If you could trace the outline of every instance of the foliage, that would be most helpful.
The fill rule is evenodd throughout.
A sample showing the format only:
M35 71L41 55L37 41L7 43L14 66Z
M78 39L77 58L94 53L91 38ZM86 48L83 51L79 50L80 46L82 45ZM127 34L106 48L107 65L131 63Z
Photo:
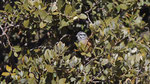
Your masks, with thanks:
M105 83L113 84L118 83L130 84L139 83L146 84L150 82L150 39L149 24L143 21L142 17L145 16L139 14L141 9L144 5L149 6L150 2L147 0L104 0L52 0L48 1L36 0L17 0L13 1L3 2L3 10L0 10L0 54L1 60L0 65L0 74L1 72L0 80L2 84L11 83L25 83L38 84L36 83L45 84L73 84L71 83L78 84ZM77 45L76 40L76 35L78 31L83 31L87 33L92 44L92 50L88 52L75 51Z

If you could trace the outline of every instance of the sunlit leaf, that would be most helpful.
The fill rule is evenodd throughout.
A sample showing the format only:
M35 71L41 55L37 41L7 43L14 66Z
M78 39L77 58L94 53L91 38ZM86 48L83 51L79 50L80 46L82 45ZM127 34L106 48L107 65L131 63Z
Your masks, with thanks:
M28 11L30 11L29 7L28 9L28 4L26 3L27 4L23 4L24 9Z
M65 14L68 15L70 14L72 10L72 6L69 4L67 4L65 8Z
M12 10L12 8L10 4L7 4L5 7L5 11L11 12Z
M16 70L16 68L14 68L12 72L15 72Z
M11 73L11 76L15 76L17 74L15 73Z
M69 23L64 20L62 20L60 24L61 25L60 28L64 27L69 25Z
M9 58L12 54L12 51L9 52Z
M123 58L122 57L118 57L118 60L123 61Z
M137 24L141 23L142 19L142 17L137 17L135 21L136 25Z
M50 57L51 58L55 57L51 54L54 52L48 49L47 48L44 54L45 59L50 61Z
M68 15L70 14L72 10L72 6L69 4L67 4L65 8L65 14Z
M55 80L53 80L52 79L51 84L57 84Z
M18 57L18 55L15 51L14 53L14 56L17 57Z
M21 47L19 46L15 46L13 47L15 50L15 52L20 52L21 51Z
M30 78L34 77L34 74L33 73L29 73L29 77L32 77Z
M0 75L5 76L9 76L11 74L8 72L4 72Z
M60 11L62 7L65 3L64 4L63 0L58 0L58 8Z
M113 8L113 3L109 3L107 6L110 12Z
M44 10L39 10L38 12L38 16L39 14L41 18L43 20L45 20L48 15L48 13Z
M54 68L50 65L46 65L46 70L51 73L55 72L54 71Z
M45 10L47 7L46 6L40 9L41 10Z
M11 73L12 69L10 66L6 65L6 69L9 73L10 71Z
M86 73L88 73L90 71L91 67L91 65L87 65L85 68Z
M32 84L36 84L36 80L35 77L30 78L28 79L28 83Z
M49 15L49 17L48 15L44 21L50 23L52 22L52 16Z
M87 16L86 15L82 13L82 14L79 15L79 18L82 19L87 19Z
M87 54L84 52L82 52L81 55L85 56Z
M29 20L24 20L23 24L25 28L27 28L29 24Z
M46 25L46 23L42 22L40 24L40 28L44 28Z
M122 76L129 77L133 77L135 75L133 74L127 74Z
M84 69L84 67L81 63L79 67L82 72Z
M98 79L102 80L106 80L106 77L103 75Z
M56 15L61 14L58 12L54 12L51 14Z
M71 77L70 81L71 79L71 83L72 82L76 80L76 78Z
M126 10L128 8L126 4L120 4L120 8Z
M59 84L65 84L66 80L66 78L62 78L59 80Z
M53 12L57 10L58 9L55 2L54 2L52 7L51 10Z
M91 57L92 56L90 52L89 51L86 55L87 57Z
M106 65L108 63L108 59L103 59L101 63L102 65Z

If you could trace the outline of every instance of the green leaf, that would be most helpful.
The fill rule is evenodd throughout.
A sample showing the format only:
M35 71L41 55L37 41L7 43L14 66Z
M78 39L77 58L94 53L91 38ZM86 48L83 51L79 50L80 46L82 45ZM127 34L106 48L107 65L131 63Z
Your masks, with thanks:
M76 80L76 78L72 77L71 76L71 80L70 78L71 82L72 82Z
M88 73L90 71L91 67L91 65L87 65L85 68L86 73Z
M102 80L106 80L106 77L103 75L98 79Z
M142 20L142 17L138 16L135 21L136 24L140 24Z
M87 54L84 52L82 52L81 55L85 56Z
M57 84L55 80L53 79L51 82L51 84Z
M81 63L79 67L82 72L84 69L83 63L82 65Z
M72 7L69 3L67 6L66 4L65 11L65 15L69 15L70 14L72 10Z
M54 68L50 65L46 65L46 70L51 73L55 72L54 71Z
M121 42L120 45L120 49L124 48L125 46L124 42Z
M44 55L45 59L50 61L50 58L53 58L53 53L52 55L53 51L52 50L46 49Z
M91 57L92 56L90 52L89 51L86 55L87 57Z
M43 10L39 10L38 13L43 21L44 20L45 20L48 15L48 13L47 12Z
M109 3L107 6L110 12L113 8L113 3Z
M9 73L10 71L11 73L12 69L10 66L6 65L6 69Z
M13 8L12 8L10 4L7 4L5 7L5 11L11 12Z
M62 6L65 4L63 0L58 0L58 9L61 10Z
M29 20L24 20L23 24L25 28L27 28L29 24Z
M87 2L90 6L91 9L93 5L93 4L90 0L87 0Z
M82 14L79 15L79 18L82 19L87 19L87 16L86 15L82 13Z
M28 7L29 4L25 3L27 4L23 4L24 9L28 11L30 11L30 9Z
M43 7L39 10L44 10L48 7L44 6L46 7Z
M120 8L121 10L120 5L118 5L116 9L117 9L118 12L120 12Z
M56 11L58 8L56 5L55 1L53 4L54 4L51 9L52 12Z
M46 23L42 22L40 24L40 28L44 28L46 25Z
M12 51L9 52L9 58L12 54Z
M120 4L120 8L126 10L128 8L127 5L123 4Z
M2 10L0 10L0 13L6 13L6 11Z
M148 32L144 32L143 36L146 41L149 42L150 42L150 31L146 31Z
M60 29L63 27L68 26L70 24L64 20L62 20L60 24Z
M52 16L48 15L44 21L50 23L52 22Z
M111 49L111 45L109 41L105 41L106 45L106 47L105 45L106 49Z
M135 75L133 74L127 74L122 76L129 77L133 77Z
M14 53L14 56L17 57L18 57L18 55L15 51Z
M33 73L29 73L29 77L32 78L34 77L34 74Z
M137 62L141 62L139 61L143 59L141 54L136 54L135 61Z
M54 12L51 14L56 15L61 14L58 12Z
M65 84L66 78L62 78L59 80L59 84Z
M37 84L36 81L35 77L30 78L28 79L28 83L26 84Z
M17 78L16 73L10 73L12 78L15 78L15 76L17 80Z
M5 76L9 76L11 74L8 72L4 72L0 75Z
M20 52L21 50L20 46L15 46L13 47L15 51L16 52Z
M104 65L105 65L109 62L108 59L102 59L102 60L101 64Z
M39 11L35 11L34 13L33 11L34 17L38 17L39 13Z

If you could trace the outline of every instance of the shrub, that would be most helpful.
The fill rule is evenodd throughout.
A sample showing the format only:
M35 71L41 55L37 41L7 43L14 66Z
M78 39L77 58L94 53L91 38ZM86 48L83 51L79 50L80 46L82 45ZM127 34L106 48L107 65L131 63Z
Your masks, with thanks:
M131 84L138 83L149 83L150 77L150 44L149 19L146 19L148 21L144 21L143 16L145 18L145 12L142 11L142 7L145 6L149 7L150 2L146 0L146 1L129 0L125 1L117 0L119 1L111 0L54 0L50 1L34 0L27 0L5 1L1 2L4 3L0 11L0 47L1 63L0 69L1 75L0 77L1 83L29 83L34 84L38 83L43 84L63 84L67 83L68 84L72 83L77 84L105 83L113 84L116 83L133 83ZM88 52L75 51L77 48L77 42L76 35L78 31L83 31L87 33L91 42L92 46L92 50Z

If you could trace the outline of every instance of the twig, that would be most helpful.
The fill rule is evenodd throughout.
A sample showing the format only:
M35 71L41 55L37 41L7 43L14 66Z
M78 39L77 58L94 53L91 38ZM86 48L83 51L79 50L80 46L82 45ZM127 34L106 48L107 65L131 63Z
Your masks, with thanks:
M92 59L88 62L84 65L86 66L91 62L95 60L97 58L94 58Z
M88 18L87 18L90 23L92 23L92 21L91 21L89 16L88 13L86 13Z
M7 32L8 28L12 26L13 25L9 26L8 26L4 28L0 25L0 29L2 30L2 35L0 35L0 37L5 36L6 36L7 41L9 46L10 46L11 50L13 50L13 48L9 39L9 37L6 32ZM5 26L7 25L6 23Z
M67 36L69 35L67 34L63 35L60 39L60 41Z

